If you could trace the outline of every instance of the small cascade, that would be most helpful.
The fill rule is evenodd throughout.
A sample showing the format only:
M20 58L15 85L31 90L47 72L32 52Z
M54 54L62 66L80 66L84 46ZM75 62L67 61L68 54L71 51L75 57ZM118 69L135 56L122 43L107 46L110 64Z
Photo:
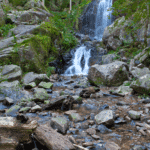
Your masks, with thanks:
M111 15L112 11L108 11L109 7L110 9L112 5L112 0L100 0L97 11L96 19L95 28L95 35L94 39L99 40L97 41L101 41L102 39L103 33L105 28L111 24Z
M88 66L90 55L91 57L90 51L91 53L91 50L86 48L86 46L83 46L79 47L76 51L74 55L74 57L72 61L72 66L71 66L65 71L65 75L72 75L76 74L74 75L79 75L81 74L86 75L88 73L89 65Z

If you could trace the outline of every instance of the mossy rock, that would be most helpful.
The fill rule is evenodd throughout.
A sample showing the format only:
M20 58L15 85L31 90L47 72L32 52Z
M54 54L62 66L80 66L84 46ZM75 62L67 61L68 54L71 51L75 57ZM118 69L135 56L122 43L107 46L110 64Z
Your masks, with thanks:
M50 89L48 88L52 89L53 85L51 82L41 82L38 86L41 88Z

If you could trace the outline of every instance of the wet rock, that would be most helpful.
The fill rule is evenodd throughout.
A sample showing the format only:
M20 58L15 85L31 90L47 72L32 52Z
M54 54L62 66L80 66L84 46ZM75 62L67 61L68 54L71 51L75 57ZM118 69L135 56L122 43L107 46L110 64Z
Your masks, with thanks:
M81 129L88 129L89 127L89 126L88 122L83 122L85 123L81 123Z
M29 120L28 116L27 116L24 114L18 114L16 118L18 118L16 119L21 121L21 123L25 123Z
M38 86L39 88L52 89L53 85L51 82L40 82L40 84Z
M91 66L91 68L89 70L88 77L89 81L95 84L95 85L99 85L103 84L109 86L116 86L121 85L124 81L128 79L128 72L127 74L128 67L126 63L120 61L116 61L114 62L109 64L103 65L96 65L98 64Z
M34 138L35 136L35 139L43 145L45 145L48 149L55 150L57 149L62 150L73 150L75 149L71 142L70 142L68 138L60 134L55 131L50 127L45 125L39 125L39 128L38 126L34 133L35 134Z
M106 149L115 150L121 150L121 149L116 143L112 142L106 142L105 147Z
M133 90L139 93L141 93L144 94L142 93L149 94L150 90L150 79L149 81L150 77L150 74L145 74L147 75L142 76L138 79L132 82L130 86Z
M42 88L35 88L33 89L34 95L32 99L34 101L38 101L43 102L43 101L48 99L49 97L49 96L46 90Z
M119 106L129 105L125 102L123 101L122 101L118 101L116 104Z
M38 111L41 111L43 109L38 105L35 106L31 108L31 112L34 113Z
M107 125L113 125L114 124L114 120L113 111L111 110L104 110L102 111L98 114L95 116L95 120L97 124L102 124L103 123Z
M79 133L79 129L71 128L67 131L67 133L78 134Z
M94 87L91 87L84 89L81 91L79 95L81 96L79 97L88 98L89 98L92 93L95 93L95 91Z
M129 116L131 119L135 119L136 120L140 119L142 113L137 111L131 110L129 111L128 112Z
M50 102L46 105L46 109L52 109L56 107L60 107L61 108L63 102L66 98L66 96L61 96L50 100Z
M109 106L108 104L103 104L105 105L100 106L99 110L101 111L110 107Z
M6 80L7 79L9 81L13 81L17 79L21 79L22 73L21 68L19 66L15 65L6 65L3 67L2 74L0 76L1 80Z
M69 115L69 119L72 121L76 122L83 121L85 119L82 117L77 113L73 113Z
M102 124L98 126L97 129L100 133L106 133L111 132L113 131L109 129L104 125Z
M52 118L50 123L52 127L57 129L59 133L60 132L62 133L65 134L69 127L69 125L68 120L64 117L55 117L57 118Z
M9 106L14 104L14 100L8 97L5 97L5 100L3 102L4 105L8 105Z
M78 111L74 110L70 110L68 111L67 111L63 114L68 115L69 115L73 113L76 113Z
M31 72L27 73L23 78L23 83L26 84L33 82L34 82L38 85L41 81L48 82L50 81L46 74L38 74Z
M95 135L96 134L96 130L94 128L90 128L86 130L86 134L87 133L90 135Z
M96 140L99 140L101 138L97 135L91 135L92 138Z

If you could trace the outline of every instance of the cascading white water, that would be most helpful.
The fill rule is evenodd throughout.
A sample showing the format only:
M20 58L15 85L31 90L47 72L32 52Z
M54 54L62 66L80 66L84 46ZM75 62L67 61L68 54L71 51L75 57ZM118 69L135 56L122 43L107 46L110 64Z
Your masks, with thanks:
M75 55L72 61L73 65L68 68L65 72L66 75L72 75L76 74L77 75L81 74L86 75L88 72L89 67L88 62L89 64L89 59L91 55L90 53L91 51L90 49L86 49L86 46L82 46L80 47L76 50ZM84 67L82 67L81 62L83 58L84 60Z
M104 30L107 26L111 24L111 17L112 11L108 11L109 7L110 9L112 5L112 0L100 0L97 11L96 19L95 28L95 39L99 41L103 40L102 39L103 34Z
M86 34L87 33L88 33L91 39L96 39L97 41L101 41L102 39L103 34L104 30L107 26L111 24L111 15L112 11L108 11L108 10L112 5L112 0L99 0L98 5L99 6L95 5L94 0L89 7L89 11L90 13L85 14L85 16L82 23L82 28L83 26L82 33ZM74 55L75 55L72 61L73 63L73 65L68 68L65 72L65 75L83 74L84 75L88 74L89 65L88 65L90 57L91 57L91 49L87 50L85 46L80 46L76 51ZM93 8L97 7L96 19L94 20L95 17L93 15L95 9ZM84 63L82 62L84 59ZM91 12L92 14L90 14Z

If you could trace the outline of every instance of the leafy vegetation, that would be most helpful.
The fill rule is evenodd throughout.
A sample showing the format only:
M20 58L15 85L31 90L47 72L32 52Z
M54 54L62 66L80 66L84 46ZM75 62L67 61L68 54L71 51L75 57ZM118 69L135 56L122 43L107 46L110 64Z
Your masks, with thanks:
M6 37L8 34L10 30L11 29L15 27L15 25L11 24L5 24L5 25L0 27L0 36L2 37Z
M143 23L144 22L148 22L148 21L150 17L150 8L149 10L150 1L148 0L130 0L126 1L122 0L116 0L112 6L111 10L113 10L113 15L119 17L125 15L125 19L128 20L126 19L131 19L130 24L129 22L129 26L127 30L130 31L134 31L138 29ZM139 23L140 22L142 23Z

